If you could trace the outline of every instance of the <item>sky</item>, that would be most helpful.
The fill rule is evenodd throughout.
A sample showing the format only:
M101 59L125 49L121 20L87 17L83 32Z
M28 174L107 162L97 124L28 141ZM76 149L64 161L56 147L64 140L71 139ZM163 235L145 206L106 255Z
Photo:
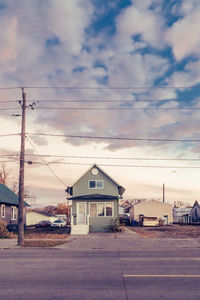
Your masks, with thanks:
M124 199L144 198L149 199L162 199L162 188L164 183L166 201L171 202L179 200L193 204L194 200L199 200L200 150L200 39L200 0L119 0L111 1L89 0L25 0L0 0L0 162L5 162L13 181L18 181L19 167L20 135L13 135L21 132L21 108L19 102L22 98L21 86L25 88L27 102L26 117L26 146L25 187L36 198L32 205L40 207L66 202L65 188L71 185L95 162L125 188ZM29 105L34 103L34 109Z

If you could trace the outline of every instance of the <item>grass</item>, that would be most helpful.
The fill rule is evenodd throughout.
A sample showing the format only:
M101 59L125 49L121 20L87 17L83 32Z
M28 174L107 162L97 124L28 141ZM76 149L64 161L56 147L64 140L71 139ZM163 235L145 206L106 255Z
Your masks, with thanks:
M129 229L136 232L138 235L144 238L172 238L176 239L187 238L200 238L200 226L190 225L168 225L170 226L150 227L126 227Z
M25 240L24 242L24 246L22 247L53 247L63 244L67 243L69 241L63 240L58 240L60 241L56 240Z
M31 228L26 228L24 232L24 247L54 247L68 242L69 234L69 228L50 228L52 227L45 228L41 228L29 227ZM10 233L10 237L8 238L17 238L17 233Z
M68 238L69 234L69 229L65 227L63 228L36 228L32 227L34 228L27 228L25 231L25 239L62 239L60 240Z

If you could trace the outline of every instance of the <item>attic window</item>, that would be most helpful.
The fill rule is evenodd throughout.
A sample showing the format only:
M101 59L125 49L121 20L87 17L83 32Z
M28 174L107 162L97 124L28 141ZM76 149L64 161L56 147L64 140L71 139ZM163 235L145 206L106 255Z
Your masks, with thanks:
M103 180L90 180L89 183L89 188L92 189L103 189Z

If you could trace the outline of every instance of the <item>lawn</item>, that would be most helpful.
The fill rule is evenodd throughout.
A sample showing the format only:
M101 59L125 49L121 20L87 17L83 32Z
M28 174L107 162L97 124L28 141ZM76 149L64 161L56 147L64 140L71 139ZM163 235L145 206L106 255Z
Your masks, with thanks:
M29 227L31 228L26 228L24 232L24 247L52 247L63 244L68 242L69 232L69 228L63 227L65 228L50 228L52 227L45 228L41 228ZM11 236L17 238L17 234L16 233Z
M150 227L126 227L130 230L134 231L140 236L144 238L176 238L174 239L181 238L200 238L200 226L198 225L168 225L170 226Z

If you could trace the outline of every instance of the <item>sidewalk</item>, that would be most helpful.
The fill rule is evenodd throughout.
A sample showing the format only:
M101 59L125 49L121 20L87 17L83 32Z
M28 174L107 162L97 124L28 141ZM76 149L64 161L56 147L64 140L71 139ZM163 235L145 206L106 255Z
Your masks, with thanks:
M73 251L76 250L94 250L96 249L109 250L124 249L122 250L143 249L159 249L196 248L200 248L200 238L183 239L161 238L143 238L138 236L136 232L127 229L122 233L93 233L86 235L76 235L70 236L65 244L59 245L54 247L54 248ZM0 249L21 249L17 244L17 239L0 239Z
M0 250L3 249L17 249L21 248L17 245L17 239L0 239Z
M153 238L142 238L138 236L136 232L127 229L122 233L93 233L86 235L76 235L70 236L67 243L62 245L56 246L56 248L70 250L85 250L102 249L107 250L122 249L126 250L137 249L160 249L183 248L200 248L200 239L187 239Z

